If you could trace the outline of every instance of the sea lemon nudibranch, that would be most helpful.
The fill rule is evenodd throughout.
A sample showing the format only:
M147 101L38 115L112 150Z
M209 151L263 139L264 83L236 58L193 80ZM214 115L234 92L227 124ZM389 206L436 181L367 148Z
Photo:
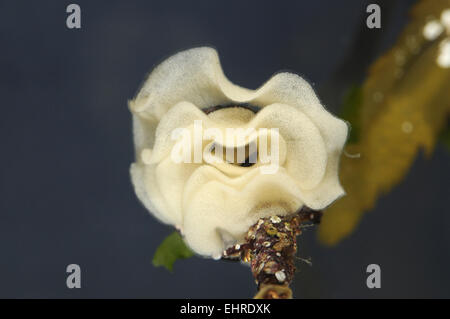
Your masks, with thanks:
M132 113L136 161L131 166L131 178L138 198L151 213L162 222L173 225L180 230L186 242L194 252L204 256L219 257L226 248L242 242L250 227L261 218L277 215L284 216L292 214L303 207L320 211L345 193L338 180L339 159L347 137L348 129L346 122L330 114L322 105L310 85L298 75L290 73L278 73L256 90L245 89L230 82L222 71L217 52L213 48L203 47L181 52L167 59L154 69L135 98L128 104ZM232 135L238 131L245 135Z

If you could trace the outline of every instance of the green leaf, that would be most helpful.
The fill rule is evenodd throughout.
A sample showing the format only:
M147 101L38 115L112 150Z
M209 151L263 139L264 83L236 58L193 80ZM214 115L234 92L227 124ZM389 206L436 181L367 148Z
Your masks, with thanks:
M446 129L441 133L440 138L440 142L442 142L446 147L449 152L450 150L450 125L447 125Z
M174 232L166 237L157 249L153 258L153 264L155 267L164 266L167 270L172 271L174 262L179 259L184 259L192 257L194 254L186 245L181 237L178 232Z
M360 120L359 122L360 114L360 109L362 102L362 91L361 86L353 85L346 93L343 99L343 102L341 106L341 115L340 117L348 121L351 125L350 135L348 141L350 143L354 143L358 142L360 133Z

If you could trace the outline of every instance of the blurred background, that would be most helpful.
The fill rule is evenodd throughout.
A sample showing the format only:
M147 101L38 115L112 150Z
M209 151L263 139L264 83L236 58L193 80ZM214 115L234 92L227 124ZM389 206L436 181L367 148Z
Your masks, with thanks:
M213 46L218 50L225 73L234 83L256 89L277 71L286 70L297 72L312 83L322 101L332 113L339 114L343 98L351 86L363 83L371 64L395 43L408 21L408 13L415 0L381 1L344 0L296 1L75 1L81 8L82 28L70 30L66 26L68 1L43 1L1 0L0 5L0 92L1 96L0 221L0 298L251 298L256 290L249 268L237 263L208 260L196 257L176 262L173 274L151 263L156 248L173 229L156 222L137 200L130 182L129 166L134 160L131 120L126 101L132 98L150 70L165 58L180 50L203 45ZM450 298L450 216L448 207L450 171L448 150L439 141L429 157L420 151L402 180L388 193L380 197L373 208L363 216L356 229L333 246L323 244L317 238L317 229L308 229L299 239L299 257L312 259L312 267L300 260L293 288L296 298ZM368 29L365 25L367 4L377 2L381 8L381 29ZM81 289L67 289L66 284L66 265L79 263L82 272ZM366 266L373 263L381 265L381 289L368 289L366 285Z

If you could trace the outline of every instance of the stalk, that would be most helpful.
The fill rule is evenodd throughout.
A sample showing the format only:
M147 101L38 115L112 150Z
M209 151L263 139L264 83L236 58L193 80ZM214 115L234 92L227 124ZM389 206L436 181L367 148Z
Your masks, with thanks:
M255 299L288 299L292 298L292 292L289 286L293 279L296 270L295 263L295 256L297 252L297 244L296 240L297 236L301 234L302 230L306 223L318 224L323 212L311 210L305 207L295 214L287 216L275 216L259 219L257 223L250 227L243 244L233 246L225 251L223 258L240 260L245 263L249 264L258 289Z

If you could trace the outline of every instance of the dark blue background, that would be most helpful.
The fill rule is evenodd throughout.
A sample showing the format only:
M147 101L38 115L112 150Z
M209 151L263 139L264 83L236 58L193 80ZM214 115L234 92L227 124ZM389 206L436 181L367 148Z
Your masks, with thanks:
M283 69L293 70L312 82L325 105L333 112L337 112L342 95L351 84L362 79L370 62L392 45L407 20L407 10L414 1L378 1L382 7L382 30L368 30L365 26L365 9L369 1L354 0L332 1L76 1L82 8L82 30L69 30L65 26L67 1L2 1L0 5L0 98L1 103L0 214L0 297L67 298L116 297L244 298L253 296L255 289L249 269L242 265L195 258L177 262L174 274L151 265L152 256L160 241L173 230L153 220L136 199L129 178L129 164L134 161L130 116L126 101L133 97L146 74L159 62L176 51L200 45L213 45L219 52L226 75L235 83L252 88L258 87L274 73ZM312 257L313 268L299 261L299 272L293 285L296 297L450 297L450 218L448 206L449 182L449 154L440 145L430 160L420 154L406 180L379 201L375 210L367 214L354 234L335 248L322 247L316 240L314 231L309 231L299 239L300 257ZM367 290L365 268L370 263L380 264L382 269L382 289ZM82 267L82 289L66 289L66 266L73 262Z

